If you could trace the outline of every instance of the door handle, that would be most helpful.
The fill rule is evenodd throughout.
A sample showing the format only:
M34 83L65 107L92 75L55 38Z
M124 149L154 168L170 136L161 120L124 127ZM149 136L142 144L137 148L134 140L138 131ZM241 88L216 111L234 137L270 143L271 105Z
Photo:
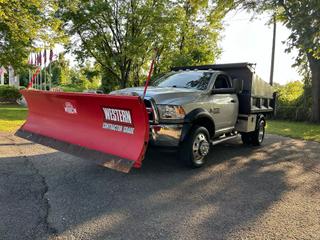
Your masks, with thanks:
M236 103L236 101L234 100L229 101L232 103Z

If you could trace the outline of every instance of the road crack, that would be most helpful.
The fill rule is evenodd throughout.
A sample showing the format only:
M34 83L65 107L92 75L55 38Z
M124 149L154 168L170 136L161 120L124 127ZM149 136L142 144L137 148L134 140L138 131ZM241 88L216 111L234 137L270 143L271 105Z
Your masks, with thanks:
M48 220L49 215L50 211L50 204L49 200L47 196L49 189L45 176L42 175L40 171L35 165L33 161L27 156L25 154L18 144L17 145L16 141L9 136L5 136L8 140L12 142L12 145L14 145L18 152L19 156L23 158L26 165L30 168L33 173L33 177L35 177L39 179L41 184L41 187L37 193L38 195L39 193L40 202L42 203L41 210L44 211L39 213L39 220L37 224L34 228L32 232L32 239L43 239L44 235L50 236L52 237L56 236L58 231L53 227L50 224Z

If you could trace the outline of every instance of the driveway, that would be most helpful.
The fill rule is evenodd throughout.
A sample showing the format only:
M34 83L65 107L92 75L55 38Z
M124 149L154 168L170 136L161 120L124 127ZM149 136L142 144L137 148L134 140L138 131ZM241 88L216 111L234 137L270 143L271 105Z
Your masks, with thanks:
M150 149L145 160L142 168L125 174L97 166L92 163L15 137L11 135L0 134L0 239L139 239L215 239L320 239L320 144L271 135L267 135L264 147L250 147L242 145L239 139L213 147L208 164L205 168L191 170L184 167L175 159L175 152L162 149Z

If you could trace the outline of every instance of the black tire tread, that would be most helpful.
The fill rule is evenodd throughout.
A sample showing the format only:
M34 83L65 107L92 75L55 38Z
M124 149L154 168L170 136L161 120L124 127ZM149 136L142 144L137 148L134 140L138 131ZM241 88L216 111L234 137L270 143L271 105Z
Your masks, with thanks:
M252 134L252 144L255 146L260 146L262 145L263 139L262 142L259 142L259 128L257 128ZM264 119L260 119L258 123L258 127L259 126L261 121L265 122L265 120ZM265 133L265 128L264 130L264 135Z
M200 132L198 131L204 131L204 132L207 136L208 139L210 139L210 136L208 131L205 127L197 125L193 126L188 135L186 139L182 142L181 143L179 147L179 160L184 163L183 164L187 166L187 167L196 168L202 167L205 163L205 158L202 164L198 164L193 161L194 159L193 160L192 146L194 137Z

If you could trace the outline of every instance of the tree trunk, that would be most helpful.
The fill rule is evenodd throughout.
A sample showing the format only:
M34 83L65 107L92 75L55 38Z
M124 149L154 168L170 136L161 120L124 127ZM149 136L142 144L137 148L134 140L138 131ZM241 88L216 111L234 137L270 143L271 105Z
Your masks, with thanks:
M311 54L308 54L308 58L311 72L312 78L312 119L311 119L313 122L320 123L320 59L318 59L314 58Z
M121 81L120 88L122 89L126 88L127 84L126 73L124 69L121 69Z
M121 87L122 89L127 87L128 86L130 70L131 70L131 60L130 60L125 64L124 64L120 67L121 75Z
M133 79L134 87L138 87L140 85L139 82L139 76L140 78L139 72L139 68L138 64L135 64L133 68Z

